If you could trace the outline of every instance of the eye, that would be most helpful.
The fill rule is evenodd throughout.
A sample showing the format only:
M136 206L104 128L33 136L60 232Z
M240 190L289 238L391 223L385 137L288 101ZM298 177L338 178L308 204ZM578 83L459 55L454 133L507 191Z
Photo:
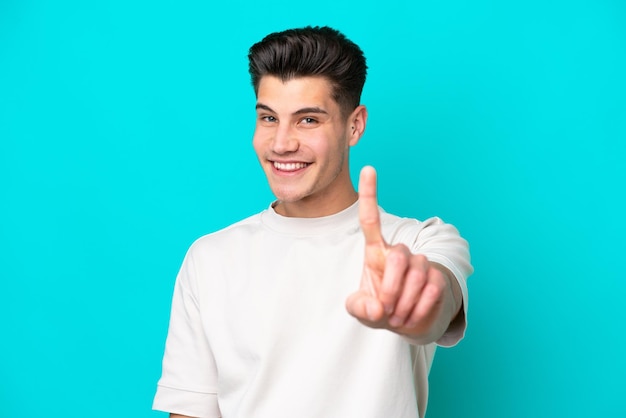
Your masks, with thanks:
M261 126L265 126L267 127L275 125L277 122L277 118L271 115L263 114L258 116L258 121L257 123Z
M305 117L300 120L300 124L308 126L310 126L314 125L318 123L317 119L310 117Z

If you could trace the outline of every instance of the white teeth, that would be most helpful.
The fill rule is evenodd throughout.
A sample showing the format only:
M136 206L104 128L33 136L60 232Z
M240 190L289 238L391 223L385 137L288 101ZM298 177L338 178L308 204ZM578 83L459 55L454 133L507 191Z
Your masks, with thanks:
M295 163L282 163L274 161L273 163L275 168L282 171L293 171L304 168L308 165L307 163L303 163L299 162Z

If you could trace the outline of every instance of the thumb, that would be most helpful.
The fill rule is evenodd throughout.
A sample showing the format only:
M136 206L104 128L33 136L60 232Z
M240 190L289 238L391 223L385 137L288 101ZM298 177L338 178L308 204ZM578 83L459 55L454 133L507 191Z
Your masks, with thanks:
M346 301L346 309L351 315L360 320L374 322L381 320L384 315L384 309L381 302L375 297L363 290L359 290L348 297Z

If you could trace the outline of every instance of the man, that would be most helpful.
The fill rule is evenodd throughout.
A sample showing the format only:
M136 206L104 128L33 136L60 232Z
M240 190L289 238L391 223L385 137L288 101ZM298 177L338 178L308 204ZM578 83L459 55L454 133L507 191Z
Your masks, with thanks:
M366 127L367 109L359 103L367 68L361 49L338 32L328 27L310 27L271 34L250 49L249 68L256 96L257 119L253 145L276 200L267 210L196 241L187 253L176 282L162 373L153 408L171 413L171 417L273 417L412 418L424 416L427 399L427 376L436 345L454 346L464 335L467 303L466 277L472 272L467 244L453 227L436 218L421 222L387 214L377 206L375 170L368 166L361 171L358 195L349 177L349 151L360 139Z

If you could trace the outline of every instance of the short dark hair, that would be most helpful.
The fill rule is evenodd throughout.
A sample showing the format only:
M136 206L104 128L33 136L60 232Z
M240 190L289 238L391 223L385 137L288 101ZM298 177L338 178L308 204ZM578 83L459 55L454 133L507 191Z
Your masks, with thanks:
M307 27L272 33L251 47L248 54L250 75L255 94L258 94L258 89L261 78L266 75L276 76L284 81L299 77L318 76L327 78L333 87L333 98L339 105L343 113L347 115L359 105L362 91L365 82L367 69L366 60L361 48L335 29L325 26Z

